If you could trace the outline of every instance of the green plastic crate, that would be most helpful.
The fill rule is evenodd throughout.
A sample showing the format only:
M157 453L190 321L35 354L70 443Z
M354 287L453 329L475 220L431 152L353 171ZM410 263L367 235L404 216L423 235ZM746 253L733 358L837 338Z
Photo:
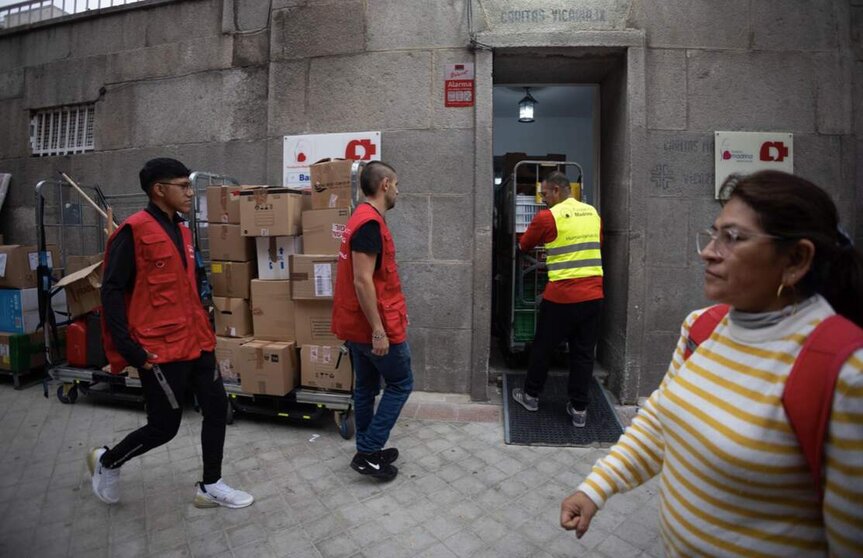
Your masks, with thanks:
M517 311L514 313L513 334L513 340L516 342L529 342L534 339L536 326L536 315L533 310L528 311Z

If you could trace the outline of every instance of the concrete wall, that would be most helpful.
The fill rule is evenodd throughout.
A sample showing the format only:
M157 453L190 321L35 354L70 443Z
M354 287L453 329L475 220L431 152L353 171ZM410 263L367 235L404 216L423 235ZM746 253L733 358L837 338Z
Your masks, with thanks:
M276 0L270 4L251 0L154 0L0 34L0 171L13 173L12 189L0 216L0 230L11 243L34 241L32 185L63 170L110 193L137 191L137 171L145 159L167 153L196 169L225 172L247 183L280 183L282 135L381 129L383 156L400 170L402 196L391 218L411 313L411 338L418 389L465 392L484 399L489 343L491 200L491 86L504 68L532 83L537 73L549 69L564 83L600 83L602 140L599 190L607 234L606 258L608 295L599 355L611 373L610 386L627 402L650 392L662 377L685 312L704 303L692 237L719 209L713 198L713 130L781 130L795 133L797 171L829 189L840 203L842 218L863 242L863 16L861 0L695 3L683 0L472 0L477 39L497 50L468 50L467 0ZM32 158L26 132L30 111L62 103L96 102L96 151L82 156ZM474 61L477 66L477 108L444 109L442 77L444 64ZM518 64L518 54L533 57L541 53L548 68Z

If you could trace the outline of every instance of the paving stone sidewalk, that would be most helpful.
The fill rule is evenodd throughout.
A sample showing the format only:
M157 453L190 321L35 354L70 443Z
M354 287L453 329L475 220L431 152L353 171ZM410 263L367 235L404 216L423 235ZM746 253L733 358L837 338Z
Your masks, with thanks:
M414 393L390 440L401 452L398 479L385 485L358 476L348 465L354 451L353 442L340 438L332 419L308 426L242 416L227 431L224 480L257 496L255 505L241 510L198 510L191 505L200 471L200 417L189 408L175 440L122 467L122 503L107 507L92 495L83 459L89 447L114 443L145 422L144 409L97 402L82 396L75 405L63 405L54 397L45 399L39 386L17 391L0 384L0 557L132 557L136 556L368 558L531 557L600 556L610 558L663 556L658 534L657 481L613 499L595 519L588 534L581 541L558 527L560 500L572 490L606 450L510 446L504 445L499 406L470 404L461 396Z

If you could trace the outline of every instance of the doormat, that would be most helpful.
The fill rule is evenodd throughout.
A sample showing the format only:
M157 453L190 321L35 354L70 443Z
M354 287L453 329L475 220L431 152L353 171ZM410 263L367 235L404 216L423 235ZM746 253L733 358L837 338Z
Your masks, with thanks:
M570 416L566 412L568 375L549 374L544 390L540 397L539 410L534 412L528 411L512 398L511 392L514 387L523 387L525 374L506 373L503 379L503 400L505 443L519 445L607 447L614 444L623 432L623 428L604 391L594 377L591 381L589 392L589 403L586 427L580 428L572 427Z

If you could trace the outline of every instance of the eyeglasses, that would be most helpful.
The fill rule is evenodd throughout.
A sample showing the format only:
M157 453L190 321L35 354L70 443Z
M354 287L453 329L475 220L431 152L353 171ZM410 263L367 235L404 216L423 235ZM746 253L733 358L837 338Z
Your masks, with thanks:
M191 182L178 183L168 182L157 182L157 184L167 185L174 186L181 188L185 192L194 192Z
M724 228L718 230L711 228L698 232L696 236L696 246L698 254L702 255L712 241L713 243L713 250L719 257L726 257L729 253L739 243L754 238L768 238L777 240L781 240L783 237L762 233L743 231L733 228Z

